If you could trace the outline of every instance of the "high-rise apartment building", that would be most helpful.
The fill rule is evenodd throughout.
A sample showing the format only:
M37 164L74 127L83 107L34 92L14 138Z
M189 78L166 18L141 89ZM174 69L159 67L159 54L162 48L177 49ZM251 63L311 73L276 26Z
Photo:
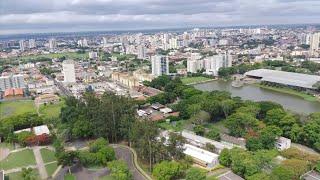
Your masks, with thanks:
M146 54L144 45L139 45L137 48L137 55L138 59L145 59L146 58Z
M19 43L20 50L21 52L25 51L25 44L24 40L20 40Z
M212 75L217 76L218 74L219 69L223 67L231 67L232 65L232 56L228 54L221 54L219 55L211 56L204 59L205 60L200 60L200 58L190 58L187 62L187 71L192 73L196 73L199 70L203 69L207 70L204 72L209 75Z
M170 38L169 41L169 49L177 49L178 47L178 43L176 38Z
M152 69L152 74L157 77L158 76L164 75L168 75L169 73L169 60L167 56L157 55L151 57Z
M78 42L78 46L83 47L88 47L88 42L86 38L78 40L77 44Z
M35 39L29 39L29 48L31 49L36 47L36 44Z
M63 69L64 81L66 83L74 83L76 82L75 73L75 64L73 60L66 60L64 61L63 61L62 65Z
M15 88L25 88L25 84L23 75L19 74L17 75L5 76L1 76L0 79L0 91L5 91L6 89Z
M53 39L49 39L49 47L50 51L54 51L56 49L57 45L56 40L52 38Z
M320 32L316 33L315 33L311 36L310 41L310 48L311 54L312 56L317 55L317 54L319 50L320 36Z
M206 74L211 75L217 76L218 74L219 69L223 67L231 67L232 65L232 56L227 54L219 54L221 55L217 55L209 57L208 56L205 60L204 58L204 67L206 71Z

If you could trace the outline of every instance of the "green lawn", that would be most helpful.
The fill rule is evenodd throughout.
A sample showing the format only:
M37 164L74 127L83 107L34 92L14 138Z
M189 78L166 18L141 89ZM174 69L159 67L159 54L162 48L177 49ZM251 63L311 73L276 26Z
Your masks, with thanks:
M185 77L181 78L182 83L185 84L190 84L199 83L201 82L210 80L210 78L204 77Z
M45 148L41 148L43 149L40 149L41 155L44 162L45 163L56 161L55 152L51 150Z
M54 117L58 117L60 113L61 109L64 105L64 101L63 100L59 102L54 104L41 105L39 111L40 114L47 118Z
M1 161L0 162L0 169L2 169L6 170L15 168L19 167L23 167L36 164L35 158L32 150L28 149L17 152L13 153L12 153L5 159Z
M18 115L23 114L29 112L31 112L36 113L36 109L32 100L20 100L22 101L17 101L1 102L0 105L0 119L1 119L14 115Z
M50 176L56 171L57 167L58 167L57 162L56 162L49 164L45 165L45 166L48 176Z
M158 127L160 127L162 129L169 130L178 131L182 131L184 128L189 122L186 120L179 120L181 121L169 122L160 122L158 123Z
M8 148L9 150L13 150L14 148L13 144L9 143L0 143L0 148Z
M253 84L256 86L261 88L270 90L282 93L290 94L291 95L298 96L304 99L305 100L313 102L316 101L320 101L317 98L311 95L307 94L303 92L298 91L293 89L282 87L276 87L268 86L260 84Z
M64 176L64 180L76 180L76 177L75 176L71 174L68 174Z
M5 174L10 178L7 180L24 180L24 178L22 176L22 172L21 171L19 172L11 173L9 174ZM40 180L41 179L39 175L38 170L34 169L33 169L33 173L36 180Z
M104 177L100 177L99 180L114 180L114 178L110 176L102 176Z

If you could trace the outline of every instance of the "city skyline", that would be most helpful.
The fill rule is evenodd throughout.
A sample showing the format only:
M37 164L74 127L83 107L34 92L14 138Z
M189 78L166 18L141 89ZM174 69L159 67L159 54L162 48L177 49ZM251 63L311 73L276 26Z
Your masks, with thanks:
M23 3L16 0L4 0L0 2L0 35L10 34L33 33L58 32L70 32L108 30L129 30L146 29L179 28L202 27L250 25L275 24L295 24L318 23L320 14L317 10L320 6L320 2L313 0L302 1L292 0L271 0L261 1L219 0L211 1L207 0L195 1L184 1L178 0L172 1L166 0L162 1L156 0L122 0L118 1L108 0L96 0L88 2L83 0L56 0L48 2L40 2L36 0L28 0Z

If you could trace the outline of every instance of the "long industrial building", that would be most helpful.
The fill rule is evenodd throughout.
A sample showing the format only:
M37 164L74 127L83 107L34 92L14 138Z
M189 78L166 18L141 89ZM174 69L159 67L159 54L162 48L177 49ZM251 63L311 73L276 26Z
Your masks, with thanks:
M296 73L281 71L265 69L260 69L256 70L253 70L245 73L245 76L248 77L260 79L262 81L268 82L285 85L290 87L294 87L301 88L307 90L316 90L315 84L319 82L320 82L320 76L297 73Z

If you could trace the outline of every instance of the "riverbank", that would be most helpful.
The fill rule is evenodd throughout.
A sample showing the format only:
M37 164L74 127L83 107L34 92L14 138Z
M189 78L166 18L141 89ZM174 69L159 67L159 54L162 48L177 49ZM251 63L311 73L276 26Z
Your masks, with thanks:
M259 87L265 89L288 94L300 97L307 101L314 102L320 102L320 99L314 96L307 94L306 93L297 91L289 88L285 88L273 87L260 84L256 83L255 84L251 84L257 87Z
M182 83L186 85L194 85L203 83L210 82L215 80L217 79L213 79L205 77L184 77L186 78L181 78Z

